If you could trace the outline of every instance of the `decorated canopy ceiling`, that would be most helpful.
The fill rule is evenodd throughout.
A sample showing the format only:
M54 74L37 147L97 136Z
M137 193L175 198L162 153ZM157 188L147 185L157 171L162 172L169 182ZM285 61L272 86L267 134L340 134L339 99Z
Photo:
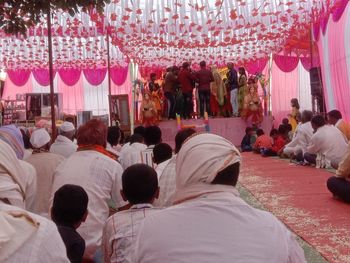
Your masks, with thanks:
M104 14L100 15L92 10L87 14L83 13L73 17L63 12L54 14L54 24L52 29L54 37L54 64L56 68L73 67L105 67L107 59L107 33L111 42L110 52L112 65L123 65L131 59L143 66L166 66L189 61L196 63L204 59L210 63L242 62L265 58L271 53L278 53L288 47L288 52L293 52L302 55L307 55L309 46L311 24L319 18L321 13L328 13L337 0L187 0L115 0L110 4L106 6ZM30 31L26 39L7 36L1 32L0 45L0 68L29 68L47 66L47 31L44 21Z

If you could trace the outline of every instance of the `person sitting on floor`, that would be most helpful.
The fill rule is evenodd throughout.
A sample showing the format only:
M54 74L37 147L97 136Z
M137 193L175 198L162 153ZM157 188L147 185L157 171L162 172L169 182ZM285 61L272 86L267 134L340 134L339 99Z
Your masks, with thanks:
M329 167L337 168L339 163L347 152L347 147L348 145L346 139L339 130L332 125L327 125L323 116L317 115L312 118L311 123L313 128L315 132L311 138L311 141L304 156L304 158L307 162L312 164L316 164L317 168L331 168Z
M78 146L73 142L75 135L75 129L74 125L70 122L65 121L58 129L59 133L55 141L51 146L50 148L50 152L53 153L61 155L66 158L67 158L71 155L77 150Z
M143 163L141 161L141 154L147 147L144 143L144 139L142 135L135 133L130 138L130 140L128 148L124 151L122 156L120 156L118 160L121 164L124 170L132 165L139 163Z
M241 199L236 188L240 169L241 156L237 148L229 141L220 136L212 134L196 134L185 141L176 158L176 183L175 206L159 211L153 215L146 217L140 227L135 249L134 263L183 262L244 262L255 263L268 262L272 263L289 262L306 262L303 251L292 233L270 213L253 208Z
M148 126L150 127L146 127L144 135L144 141L147 146L147 148L141 152L141 163L147 164L153 168L154 168L153 157L153 148L158 144L162 142L162 134L161 129L157 126Z
M161 144L156 145L153 150L153 158L154 162L156 165L156 171L158 176L158 180L160 180L161 175L162 175L165 168L168 164L172 157L172 149L168 144L164 143L159 143Z
M261 151L261 149L271 148L272 146L273 141L271 137L265 134L263 130L262 129L258 129L256 132L257 134L257 138L253 147L253 151L257 153L260 153Z
M78 263L82 262L83 256L85 249L85 241L76 230L86 219L88 215L87 207L88 205L88 196L85 190L81 187L77 185L70 185L68 184L61 187L55 192L51 212L51 217L57 226L59 232L66 247L68 259L69 259L71 263Z
M241 151L244 152L251 152L252 150L251 138L254 131L253 130L251 127L247 127L245 131L245 135L242 140L241 145Z
M32 131L34 132L31 135L30 141L33 148L33 154L25 160L34 167L36 171L37 177L37 190L33 210L33 212L43 216L48 217L50 202L49 202L56 169L66 158L59 154L49 152L50 146L51 138L48 132L43 128Z
M350 124L343 120L341 112L337 110L333 110L327 113L328 123L335 126L337 128L338 128L347 139L349 142L350 140Z
M329 190L335 197L339 198L348 203L350 203L350 145L349 143L347 152L343 159L340 163L335 176L330 177L327 182L327 186Z
M133 254L139 227L144 218L152 215L160 210L153 207L152 204L157 197L158 199L159 191L157 175L154 169L144 164L136 164L124 170L122 177L122 187L121 194L124 200L129 202L132 206L129 210L119 212L108 218L104 227L102 247L104 262L133 262L132 259Z
M130 145L130 139L129 142L124 143L124 144L120 150L119 155L118 162L119 160L121 164L122 162L122 160L126 158L124 156L127 151L128 153L128 149ZM142 126L138 126L134 128L134 130L133 134L138 134L144 137L144 135L145 127Z
M175 139L175 154L170 160L164 169L161 175L159 181L160 191L159 198L153 203L157 207L168 207L173 205L174 200L175 196L176 184L176 171L175 167L176 163L176 157L182 146L185 141L196 133L196 130L190 128L186 128L181 130L176 134Z
M120 195L121 183L121 178L123 170L121 166L106 149L107 139L107 127L101 120L93 119L87 122L78 129L77 135L78 151L68 158L56 169L51 195L51 201L55 192L61 187L66 184L73 184L83 186L89 197L89 202L88 206L89 214L86 221L77 230L84 239L86 243L86 247L84 255L84 259L89 260L93 259L101 244L103 226L109 215L110 209L109 203L113 203L118 208L123 207L125 203Z
M287 156L292 158L296 157L297 161L303 161L303 156L306 151L306 149L310 142L313 134L313 129L311 123L311 121L313 114L311 111L306 110L302 112L301 117L301 123L298 124L297 128L293 137L292 141L286 145L283 149L283 153Z
M287 128L283 125L280 125L279 129L278 130L274 129L271 131L270 135L273 139L273 146L271 147L262 149L261 154L262 152L262 156L276 156L281 154L281 151L285 145L287 141L288 137L288 132Z
M108 127L107 134L107 143L106 150L115 155L118 160L119 156L119 152L117 150L117 146L119 145L119 141L121 136L121 131L119 127L117 126L110 126L112 127Z

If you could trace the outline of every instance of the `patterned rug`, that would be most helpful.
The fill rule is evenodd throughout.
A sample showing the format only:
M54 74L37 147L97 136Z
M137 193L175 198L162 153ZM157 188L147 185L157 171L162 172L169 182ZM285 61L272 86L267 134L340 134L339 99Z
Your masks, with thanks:
M332 174L327 171L310 167L298 166L287 161L274 158L264 158L259 155L248 153L243 153L243 165L239 181L241 185L251 192L254 197L258 199L267 210L271 212L287 225L290 229L316 249L330 262L350 262L350 205L346 204L334 199L327 189L326 185L326 181Z

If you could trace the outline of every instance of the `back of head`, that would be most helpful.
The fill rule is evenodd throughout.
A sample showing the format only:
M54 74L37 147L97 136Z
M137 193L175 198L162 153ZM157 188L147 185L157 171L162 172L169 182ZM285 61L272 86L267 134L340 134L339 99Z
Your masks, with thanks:
M15 152L18 159L23 159L24 153L24 138L22 134L21 130L14 125L6 125L1 127L0 128L0 140L1 140L7 143Z
M77 132L77 141L78 145L97 145L101 146L105 148L106 147L107 137L107 127L102 121L95 119L91 119L93 120L90 120L86 123L84 125L80 126Z
M326 124L325 119L324 117L320 115L315 115L317 116L314 116L311 120L312 125L316 127L317 128L319 128L325 125Z
M278 134L278 130L276 129L272 129L270 132L270 137L272 137Z
M335 125L338 121L338 120L342 119L342 115L340 111L336 110L332 110L327 113L328 121L330 124Z
M201 61L200 64L199 64L201 68L205 68L206 66L206 62L205 61Z
M191 136L196 133L196 130L195 130L191 128L185 128L187 129L183 129L178 132L175 137L175 154L177 154L180 150L182 146L186 139L190 137Z
M134 134L130 137L130 145L134 144L135 143L143 143L144 141L144 139L142 135L136 133Z
M30 142L33 148L35 149L39 149L48 148L48 144L50 143L51 139L50 135L49 134L44 127L33 131L30 138Z
M259 136L264 135L264 131L261 129L258 129L256 132L258 137Z
M302 123L310 122L313 116L313 115L312 111L306 110L304 110L301 115L301 119Z
M144 136L145 131L145 127L143 126L138 126L134 128L134 134L141 134L139 135Z
M172 149L168 144L164 143L160 143L155 146L153 150L153 154L154 162L157 164L161 163L171 158L172 156Z
M283 124L279 126L278 130L278 134L281 135L286 135L284 134L288 133L288 129L287 125L283 125Z
M75 128L73 124L73 123L65 121L59 128L59 134L68 138L72 140L73 140L75 133Z
M107 142L111 145L113 146L118 145L120 136L120 131L119 127L115 126L111 126L113 127L108 127L107 138Z
M145 129L144 138L145 144L148 146L152 145L156 145L160 143L162 139L162 133L159 127L157 126L150 126Z
M88 203L89 199L87 194L85 190L80 186L76 185L67 184L64 185L55 192L53 202L51 213L52 220L57 224L60 225L73 227L77 224L81 222L87 212Z
M282 124L286 125L290 123L289 122L288 118L283 118L282 123Z
M245 131L246 135L250 133L253 129L250 127L246 127Z
M182 65L183 70L184 69L188 69L189 67L189 63L188 62L184 62Z
M143 164L136 164L129 167L123 172L122 177L122 185L123 193L125 197L131 204L150 203L153 199L155 195L158 190L158 181L157 174L154 169L147 165Z

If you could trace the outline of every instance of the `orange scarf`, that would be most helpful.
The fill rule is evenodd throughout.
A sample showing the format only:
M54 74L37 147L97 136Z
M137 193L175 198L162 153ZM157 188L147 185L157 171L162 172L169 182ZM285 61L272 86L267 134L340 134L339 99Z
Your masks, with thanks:
M92 151L96 151L114 160L117 160L117 156L110 152L106 150L103 146L99 145L79 145L77 151L85 151L89 150Z

